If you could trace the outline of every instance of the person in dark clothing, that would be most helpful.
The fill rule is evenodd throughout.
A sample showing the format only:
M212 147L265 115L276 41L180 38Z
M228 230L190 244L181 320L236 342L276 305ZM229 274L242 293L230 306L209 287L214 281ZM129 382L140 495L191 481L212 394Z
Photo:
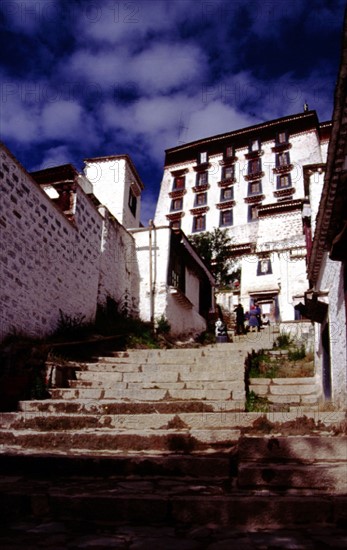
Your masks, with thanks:
M262 324L261 314L261 310L258 304L256 302L255 304L255 308L256 316L258 323L257 329L258 331L259 332L261 328Z
M240 302L234 310L236 314L236 334L240 335L241 334L245 334L245 329L244 324L245 318L243 306Z

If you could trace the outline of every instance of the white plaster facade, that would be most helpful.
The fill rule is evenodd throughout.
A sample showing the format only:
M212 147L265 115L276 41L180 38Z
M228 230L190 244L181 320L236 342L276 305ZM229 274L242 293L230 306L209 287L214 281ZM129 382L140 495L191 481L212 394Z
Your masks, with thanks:
M144 320L157 322L162 316L169 321L172 335L195 335L206 330L206 318L198 312L201 310L200 296L201 288L204 279L210 282L209 290L212 301L211 285L214 283L213 278L200 259L189 246L185 237L182 233L177 237L168 226L153 227L131 230L136 244L136 254L140 276L140 317ZM179 239L180 255L179 266L172 265L173 255L173 238ZM180 288L179 277L184 278L184 288ZM185 250L190 257L189 263L184 260ZM176 266L180 272L173 275L170 270L174 271Z
M48 336L57 328L61 311L64 316L90 322L94 320L98 305L104 306L110 297L132 316L151 321L151 309L149 299L149 233L153 237L152 260L152 286L154 290L154 320L162 315L168 319L174 334L196 334L206 329L206 320L200 313L199 285L207 280L210 294L213 279L193 250L184 252L190 259L182 258L181 264L185 270L185 290L177 295L176 289L168 284L168 274L172 249L172 231L168 227L157 229L139 229L140 201L134 215L129 208L129 193L135 184L139 199L143 184L137 180L130 159L121 157L116 159L120 172L120 185L111 178L115 160L88 161L88 171L93 174L93 165L101 166L100 179L91 183L86 175L79 174L71 164L28 174L5 146L0 144L0 177L1 209L0 224L2 247L0 258L1 294L0 341L13 332L34 337ZM116 219L117 211L126 224L135 228L133 234ZM94 193L99 193L99 201Z
M115 155L108 157L100 157L92 159L85 159L85 165L84 172L92 187L92 192L101 204L105 205L111 214L126 228L135 228L140 226L141 200L141 194L144 187L130 158L126 155Z
M246 312L255 298L266 310L270 307L272 320L295 320L295 305L304 300L304 294L308 286L306 271L306 236L303 230L303 206L308 199L303 167L322 165L325 161L330 125L327 123L320 125L314 110L233 132L187 144L167 150L163 177L155 217L156 225L170 221L173 227L179 227L188 235L204 230L209 231L219 227L227 230L232 240L232 254L241 261L241 286L240 299ZM260 261L270 260L268 275L261 272ZM258 212L253 219L249 211L254 207L258 207ZM258 142L253 152L250 145L254 140ZM253 175L254 164L260 166ZM200 182L201 172L207 173ZM232 151L228 159L227 148Z
M335 92L332 130L328 151L324 182L320 181L312 182L312 173L308 184L323 185L319 206L312 200L313 216L312 228L314 235L308 266L308 276L311 285L306 296L306 306L308 314L315 323L315 338L316 368L321 379L323 396L327 400L332 400L335 406L345 409L347 401L347 233L346 211L347 207L347 101L346 93L347 78L347 14L345 16L341 61Z

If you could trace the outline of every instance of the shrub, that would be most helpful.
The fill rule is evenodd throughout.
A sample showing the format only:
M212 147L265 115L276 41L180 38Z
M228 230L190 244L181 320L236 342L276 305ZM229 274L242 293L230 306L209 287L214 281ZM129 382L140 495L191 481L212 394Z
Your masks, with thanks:
M284 332L279 335L273 345L274 348L287 349L292 343L293 345L293 340L291 336L287 333Z
M160 315L162 316L156 320L156 330L157 334L167 334L170 332L171 328L171 326L167 319L166 319L164 315Z
M257 395L252 391L248 393L246 400L245 408L246 412L268 412L269 410L269 404L267 398L261 397Z
M303 343L300 347L296 347L292 350L289 351L288 355L288 359L291 361L301 360L301 359L305 358L306 354L306 351L305 346Z

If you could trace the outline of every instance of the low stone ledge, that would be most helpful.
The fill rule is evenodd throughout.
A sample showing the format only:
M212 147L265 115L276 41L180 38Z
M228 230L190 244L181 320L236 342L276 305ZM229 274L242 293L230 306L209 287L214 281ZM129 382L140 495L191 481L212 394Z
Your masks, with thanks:
M291 385L298 384L302 385L311 384L316 384L317 380L315 376L313 377L305 377L282 378L272 378L271 380L271 384L276 385Z
M256 385L252 384L249 386L249 390L254 392L255 393L260 396L265 396L268 394L269 390L269 385Z
M316 385L312 384L313 385L303 385L297 384L281 386L282 385L275 385L271 384L269 387L270 395L287 395L291 397L293 395L310 395L316 393Z
M272 379L268 378L250 378L250 384L255 386L258 385L264 386L265 385L269 386L272 381Z

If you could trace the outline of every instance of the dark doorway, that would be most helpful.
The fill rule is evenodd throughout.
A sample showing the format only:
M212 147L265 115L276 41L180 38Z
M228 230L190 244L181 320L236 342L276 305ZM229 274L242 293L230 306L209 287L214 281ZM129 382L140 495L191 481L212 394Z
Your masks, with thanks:
M323 390L325 399L331 399L331 367L330 348L329 327L329 323L326 323L322 332L322 347L323 355L322 353L323 365L323 374L322 372L323 380Z

